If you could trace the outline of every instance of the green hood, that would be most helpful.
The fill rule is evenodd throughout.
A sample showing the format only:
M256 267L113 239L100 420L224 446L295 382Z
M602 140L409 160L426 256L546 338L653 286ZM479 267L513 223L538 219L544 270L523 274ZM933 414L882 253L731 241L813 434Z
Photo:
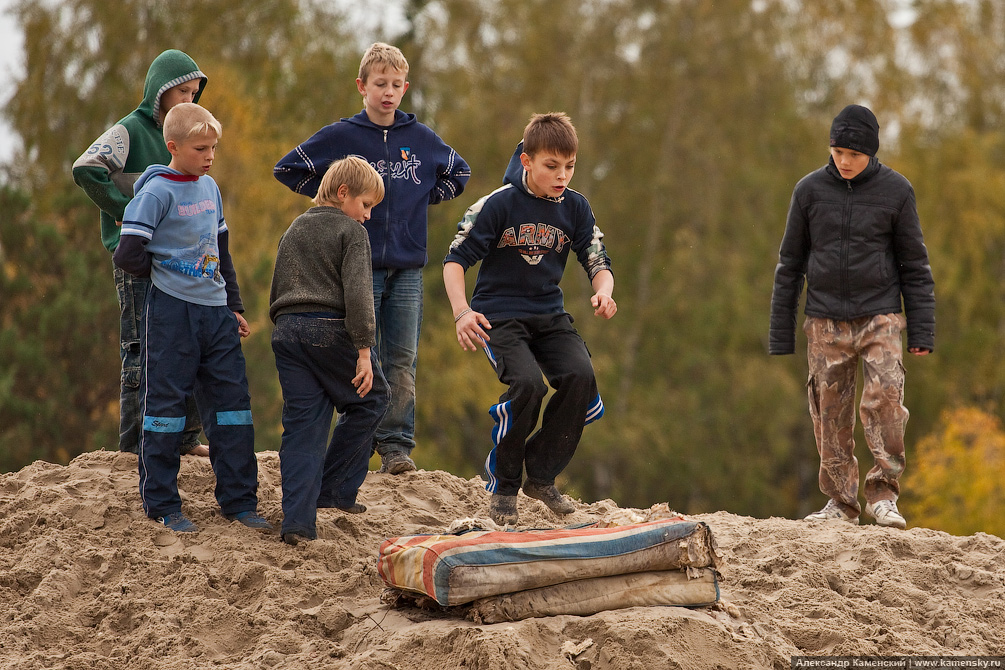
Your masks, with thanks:
M159 128L162 124L160 117L160 100L163 93L169 89L182 83L196 79L201 79L199 89L195 96L195 102L198 102L207 81L206 75L200 71L194 60L182 51L171 49L163 52L154 59L149 68L145 80L143 99L137 110L153 119Z

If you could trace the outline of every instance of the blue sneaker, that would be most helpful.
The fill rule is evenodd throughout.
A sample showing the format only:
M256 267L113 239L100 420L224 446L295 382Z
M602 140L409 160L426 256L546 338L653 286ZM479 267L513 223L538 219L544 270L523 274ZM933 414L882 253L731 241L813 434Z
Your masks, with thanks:
M238 521L245 526L251 528L259 530L274 530L273 525L255 511L246 511L226 516L230 521Z
M197 532L199 527L186 517L183 512L179 511L157 519L156 520L161 523L169 529L175 532L188 533Z

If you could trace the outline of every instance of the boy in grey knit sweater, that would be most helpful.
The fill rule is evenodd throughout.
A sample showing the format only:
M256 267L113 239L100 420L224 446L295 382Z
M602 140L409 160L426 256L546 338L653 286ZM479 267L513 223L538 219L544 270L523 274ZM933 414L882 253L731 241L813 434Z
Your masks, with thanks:
M270 297L270 317L276 325L271 340L284 399L283 432L280 453L283 516L282 539L292 545L317 538L316 508L336 508L349 513L364 513L366 506L356 502L356 494L366 475L375 431L388 406L388 386L379 368L371 363L371 348L376 344L371 275L371 254L368 236L361 224L369 218L372 207L381 201L385 193L381 177L365 160L352 156L333 162L322 179L313 207L296 218L280 240ZM329 444L327 438L334 410L340 414Z

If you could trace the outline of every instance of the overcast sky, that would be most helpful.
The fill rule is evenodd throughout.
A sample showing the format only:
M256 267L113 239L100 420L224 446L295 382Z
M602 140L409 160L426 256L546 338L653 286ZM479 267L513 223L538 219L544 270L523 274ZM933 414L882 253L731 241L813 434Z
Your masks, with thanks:
M5 105L13 91L13 80L21 74L22 58L22 36L19 28L9 13L13 0L0 0L0 105ZM8 124L0 120L0 162L4 162L10 158L16 145L13 140L13 134Z

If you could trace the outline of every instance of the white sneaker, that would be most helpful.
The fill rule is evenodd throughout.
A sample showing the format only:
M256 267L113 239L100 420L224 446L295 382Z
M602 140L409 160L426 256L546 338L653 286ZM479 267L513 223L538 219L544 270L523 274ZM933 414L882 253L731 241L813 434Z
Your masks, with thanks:
M902 516L897 507L895 502L890 500L881 500L874 503L867 503L865 509L866 513L873 517L878 525L902 529L906 529L906 519Z
M860 519L856 516L850 516L838 502L831 498L826 505L820 510L806 516L803 520L810 521L817 521L840 520L853 524L858 524Z

